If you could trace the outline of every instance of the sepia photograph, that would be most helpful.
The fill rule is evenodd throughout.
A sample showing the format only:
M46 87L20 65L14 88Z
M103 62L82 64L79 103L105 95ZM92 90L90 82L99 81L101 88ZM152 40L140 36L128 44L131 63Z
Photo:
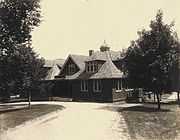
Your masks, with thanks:
M0 0L0 140L180 140L180 24L180 0L175 0L94 0L4 0Z

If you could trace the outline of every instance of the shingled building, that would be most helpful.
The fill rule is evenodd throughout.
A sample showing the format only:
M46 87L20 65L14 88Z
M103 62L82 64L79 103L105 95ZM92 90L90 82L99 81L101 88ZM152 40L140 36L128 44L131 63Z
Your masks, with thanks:
M74 100L101 101L99 102L111 102L120 100L124 100L126 96L124 90L126 87L127 89L126 79L124 74L122 71L122 56L121 52L119 52L111 51L109 47L108 47L106 43L105 43L100 47L100 51L89 50L89 56L75 55L69 55L64 64L62 67L61 72L55 77L54 81L55 85L53 91L53 96L57 96L67 98L71 98Z

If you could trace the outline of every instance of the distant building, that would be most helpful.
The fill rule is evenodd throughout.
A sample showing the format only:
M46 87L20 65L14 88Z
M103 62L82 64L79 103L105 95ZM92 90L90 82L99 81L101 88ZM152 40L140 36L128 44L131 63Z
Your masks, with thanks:
M110 102L122 100L126 99L126 95L125 91L128 87L127 80L125 75L122 70L122 62L125 52L126 51L112 51L105 42L101 47L99 51L89 50L89 56L80 55L76 55L70 54L66 60L61 59L53 60L47 60L44 67L49 72L43 81L41 88L42 95L46 93L46 95L51 96L66 98L71 98L76 101L80 100L87 101L91 101ZM170 89L168 90L175 91L180 91L180 58L178 63L174 65L170 73Z
M38 91L37 91L33 93L32 94L32 100L49 100L49 96L50 98L53 94L54 84L55 86L54 80L55 76L59 75L63 65L65 61L64 59L57 59L55 60L46 60L45 62L44 69L47 73L47 75L39 82L39 86Z
M46 80L53 80L55 77L56 76L59 74L60 74L60 72L65 61L64 59L58 59L54 60L46 60L45 63L44 67L47 71L47 76L43 79Z
M122 71L122 61L123 55L119 52L111 51L105 42L100 48L100 51L89 50L89 56L75 55L70 54L63 64L61 71L54 79L53 96L65 97L66 98L71 98L74 100L82 100L93 101L110 102L120 100L124 100L126 96L123 89L127 87L125 75Z

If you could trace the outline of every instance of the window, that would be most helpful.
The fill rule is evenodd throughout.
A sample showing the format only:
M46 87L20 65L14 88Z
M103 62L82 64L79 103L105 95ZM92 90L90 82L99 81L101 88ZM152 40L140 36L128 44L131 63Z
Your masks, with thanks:
M86 71L89 72L96 72L98 69L98 63L94 61L92 62L88 62L86 65Z
M72 74L75 73L75 65L73 64L69 64L68 67L68 74Z
M94 66L92 62L90 62L90 72L93 72L94 70Z
M81 91L86 91L87 93L88 89L88 81L86 80L81 80Z
M95 73L98 69L97 70L97 65L98 65L96 61L94 63L93 61L94 71Z
M88 63L87 65L87 72L91 71L90 70L90 67Z
M96 92L101 92L102 88L101 80L93 80L93 91Z
M114 87L118 92L118 90L122 90L122 79L118 79L114 81Z

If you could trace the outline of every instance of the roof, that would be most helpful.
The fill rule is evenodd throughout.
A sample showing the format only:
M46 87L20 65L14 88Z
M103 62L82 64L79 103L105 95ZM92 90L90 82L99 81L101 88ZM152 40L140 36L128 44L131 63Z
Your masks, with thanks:
M45 64L44 67L53 67L55 65L59 65L57 66L62 67L63 63L64 65L65 60L63 59L56 59L54 60L45 60Z
M114 78L118 78L123 77L123 72L122 72L113 64L110 52L108 51L104 52L104 53L106 57L106 61L99 70L99 71L90 77L90 79L99 79Z
M63 65L65 61L64 59L56 59L55 62L55 64L62 68Z
M65 75L65 77L61 79L73 80L71 79L96 79L119 78L123 77L123 72L122 72L115 66L113 62L122 59L122 57L120 51L114 52L116 51L96 51L90 56L78 55L70 54L64 63L62 67L62 71L63 70L67 63L69 59L73 59L71 60L76 64L79 69L79 71L78 72L74 74L69 76ZM93 73L87 73L85 70L85 62L89 61L93 61L95 60L100 60L104 61L104 63L98 71L99 72Z
M50 68L47 73L47 77L46 75L45 80L50 80L55 79L53 78L59 74L61 70L59 69L61 69L63 64L64 64L65 60L63 59L56 59L54 60L46 60L45 63L44 67L46 67Z
M47 75L44 80L53 80L55 77L56 76L60 73L60 70L58 66L56 65L55 65L51 68L50 69L47 74Z
M90 79L91 76L95 74L93 73L88 73L84 71L85 72L83 72L79 75L78 79L82 79L85 80Z
M85 62L88 58L88 56L78 55L70 55L68 56L72 58L72 59L76 64L79 68L80 70L84 70L85 68Z
M106 59L106 53L105 52L97 51L95 52L90 56L89 57L87 60L87 61L100 60L106 61L107 57ZM114 52L116 51L108 51L110 56L113 62L114 61L121 59L121 54L120 56L121 52L120 51Z
M83 71L81 70L76 73L72 75L68 76L66 74L65 79L70 80L77 79L79 76Z
M81 73L85 70L85 61L87 60L88 56L80 55L78 55L70 54L66 60L62 68L63 69L68 61L70 57L78 67L80 70L76 73L70 76L66 76L65 79L70 79L68 80L73 79L74 79L78 78Z

